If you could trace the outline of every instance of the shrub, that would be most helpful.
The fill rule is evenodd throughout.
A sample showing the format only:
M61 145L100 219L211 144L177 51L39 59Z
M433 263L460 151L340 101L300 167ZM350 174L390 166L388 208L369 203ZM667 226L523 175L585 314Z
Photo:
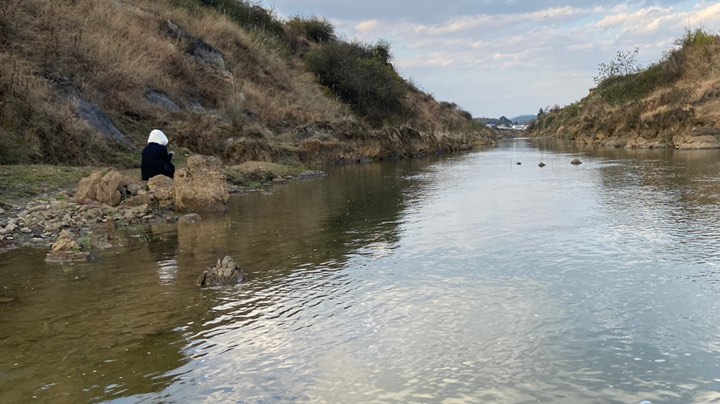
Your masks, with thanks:
M611 77L601 82L597 89L602 97L611 103L617 105L632 101L636 101L647 95L661 86L668 85L677 80L682 72L680 58L679 54L673 53L669 53L663 61L652 65L646 69L636 73L627 75Z
M379 126L385 123L396 123L402 120L406 113L402 100L409 90L402 79L387 62L387 55L383 53L387 45L383 43L374 46L360 43L332 42L308 52L304 59L308 69L317 75L321 84L331 89L333 93L350 106L354 112L363 117L372 125Z
M227 15L233 20L241 26L250 29L268 32L280 38L284 32L283 24L279 18L271 11L251 3L244 0L174 0L174 4L193 10L199 4L204 6L213 8Z
M324 18L310 17L312 18L302 18L298 16L295 16L286 23L287 27L295 34L303 35L309 40L318 43L328 42L336 39L335 30L334 26L329 21Z

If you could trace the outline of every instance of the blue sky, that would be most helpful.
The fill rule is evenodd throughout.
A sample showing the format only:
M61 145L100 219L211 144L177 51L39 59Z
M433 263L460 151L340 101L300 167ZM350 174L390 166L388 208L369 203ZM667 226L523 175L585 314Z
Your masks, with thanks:
M318 16L326 18L335 25L337 34L347 40L359 40L372 43L382 39L390 42L394 58L393 63L400 73L440 101L453 101L477 117L517 116L523 114L536 114L540 108L557 104L563 106L580 99L594 86L593 78L600 63L611 61L618 51L629 51L639 47L638 61L645 66L659 60L688 29L703 28L715 34L720 28L720 3L713 1L642 1L480 0L403 0L264 0L259 4L273 9L281 18Z

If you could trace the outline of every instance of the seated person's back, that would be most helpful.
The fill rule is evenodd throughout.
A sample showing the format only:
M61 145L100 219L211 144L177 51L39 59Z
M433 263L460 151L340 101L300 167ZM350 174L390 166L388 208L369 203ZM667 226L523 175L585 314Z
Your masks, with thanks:
M147 180L157 175L164 175L173 179L175 168L171 161L173 154L168 152L167 148L168 140L164 133L159 130L152 130L148 138L148 145L142 150L141 172L142 180Z

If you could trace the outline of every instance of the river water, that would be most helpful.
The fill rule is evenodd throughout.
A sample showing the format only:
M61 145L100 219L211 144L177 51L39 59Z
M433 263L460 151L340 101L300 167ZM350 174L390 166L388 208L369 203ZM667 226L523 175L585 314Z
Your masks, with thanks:
M720 401L720 151L580 151L556 143L514 138L490 150L442 158L335 168L324 178L275 186L271 191L232 197L229 214L205 215L201 224L155 226L123 248L102 252L93 263L63 266L45 264L43 250L21 249L0 255L0 296L16 299L0 305L0 402L328 402L414 402L695 403ZM249 280L238 287L201 290L192 284L200 272L226 254L237 259ZM577 167L569 163L576 156L584 162Z

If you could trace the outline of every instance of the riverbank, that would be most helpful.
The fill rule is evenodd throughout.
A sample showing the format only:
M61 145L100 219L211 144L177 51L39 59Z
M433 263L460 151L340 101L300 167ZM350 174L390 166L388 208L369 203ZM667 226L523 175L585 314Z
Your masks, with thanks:
M146 227L155 223L175 223L183 217L167 204L160 204L152 198L133 198L147 194L147 183L140 181L140 169L128 169L120 171L125 183L123 202L114 207L95 200L77 197L78 183L94 171L106 172L109 168L83 167L67 167L22 165L24 166L0 166L0 187L3 191L0 203L0 252L22 247L49 248L58 238L62 229L73 233L84 252L124 245L129 238L143 233ZM324 176L324 172L301 167L259 162L247 162L239 165L224 167L229 193L233 195L265 190L276 184Z

